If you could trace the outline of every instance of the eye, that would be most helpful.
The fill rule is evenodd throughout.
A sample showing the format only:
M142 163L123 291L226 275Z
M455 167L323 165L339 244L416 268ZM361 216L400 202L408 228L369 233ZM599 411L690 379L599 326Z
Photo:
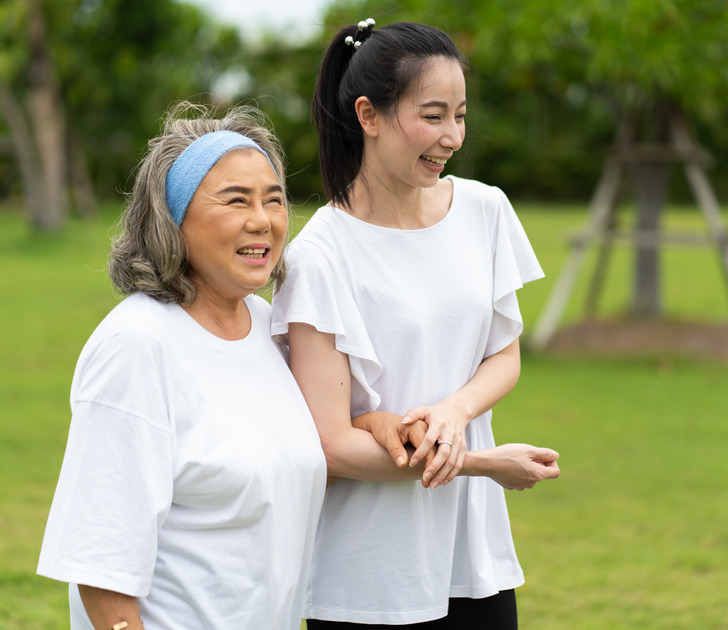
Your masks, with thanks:
M425 118L426 120L431 121L438 121L442 118L438 115L426 115Z
M276 197L272 197L266 201L266 204L269 205L273 204L274 205L283 205L283 201L282 197L278 196L274 196Z

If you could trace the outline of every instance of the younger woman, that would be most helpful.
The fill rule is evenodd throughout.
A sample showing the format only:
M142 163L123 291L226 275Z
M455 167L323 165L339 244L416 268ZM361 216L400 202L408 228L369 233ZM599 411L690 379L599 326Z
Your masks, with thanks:
M523 327L514 291L543 274L510 203L500 189L442 174L447 162L462 145L465 131L466 96L462 62L454 43L440 29L402 22L374 30L372 19L341 30L327 50L317 82L313 111L319 132L321 169L329 204L319 210L288 249L289 275L273 303L273 335L290 346L291 367L313 414L327 459L329 475L344 478L329 487L318 529L306 611L310 630L352 623L457 628L516 628L515 588L524 582L512 543L503 487L522 489L559 474L555 451L524 445L494 446L490 409L516 385L520 369L518 338ZM398 441L403 419L427 423L427 432L406 466Z

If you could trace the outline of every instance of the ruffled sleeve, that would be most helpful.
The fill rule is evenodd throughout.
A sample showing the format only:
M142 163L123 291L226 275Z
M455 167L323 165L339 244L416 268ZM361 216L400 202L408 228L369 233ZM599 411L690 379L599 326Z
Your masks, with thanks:
M334 335L336 349L348 356L352 380L351 385L351 412L353 416L378 409L380 397L371 387L382 372L382 367L373 347L354 297L351 285L342 275L338 265L316 244L299 237L287 249L288 276L273 298L271 332L275 341L288 346L288 325L293 322L309 324L321 332Z
M495 354L513 342L524 330L516 293L524 284L543 277L544 274L526 234L512 206L506 196L500 189L494 188L497 206L496 219L491 228L492 249L494 277L493 282L493 318L486 348L485 357Z

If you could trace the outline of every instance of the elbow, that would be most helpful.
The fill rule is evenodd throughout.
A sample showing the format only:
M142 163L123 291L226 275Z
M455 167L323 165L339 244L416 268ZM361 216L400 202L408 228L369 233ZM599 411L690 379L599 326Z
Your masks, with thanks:
M320 439L326 462L327 468L327 472L329 476L340 477L344 476L344 462L342 456L342 449L340 445L341 441L330 435L320 435Z

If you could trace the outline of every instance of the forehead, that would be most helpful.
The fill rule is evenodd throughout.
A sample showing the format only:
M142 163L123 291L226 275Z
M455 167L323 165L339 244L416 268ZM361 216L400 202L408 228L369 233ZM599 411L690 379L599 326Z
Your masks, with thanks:
M423 66L418 77L413 83L410 89L403 95L401 100L409 99L417 104L434 98L438 100L456 101L458 105L465 100L466 88L464 74L460 63L456 60L443 57L434 57Z
M202 185L219 181L233 179L237 181L256 181L268 184L272 182L277 183L278 179L267 159L261 152L254 148L247 147L233 149L222 156L209 171L203 180Z

